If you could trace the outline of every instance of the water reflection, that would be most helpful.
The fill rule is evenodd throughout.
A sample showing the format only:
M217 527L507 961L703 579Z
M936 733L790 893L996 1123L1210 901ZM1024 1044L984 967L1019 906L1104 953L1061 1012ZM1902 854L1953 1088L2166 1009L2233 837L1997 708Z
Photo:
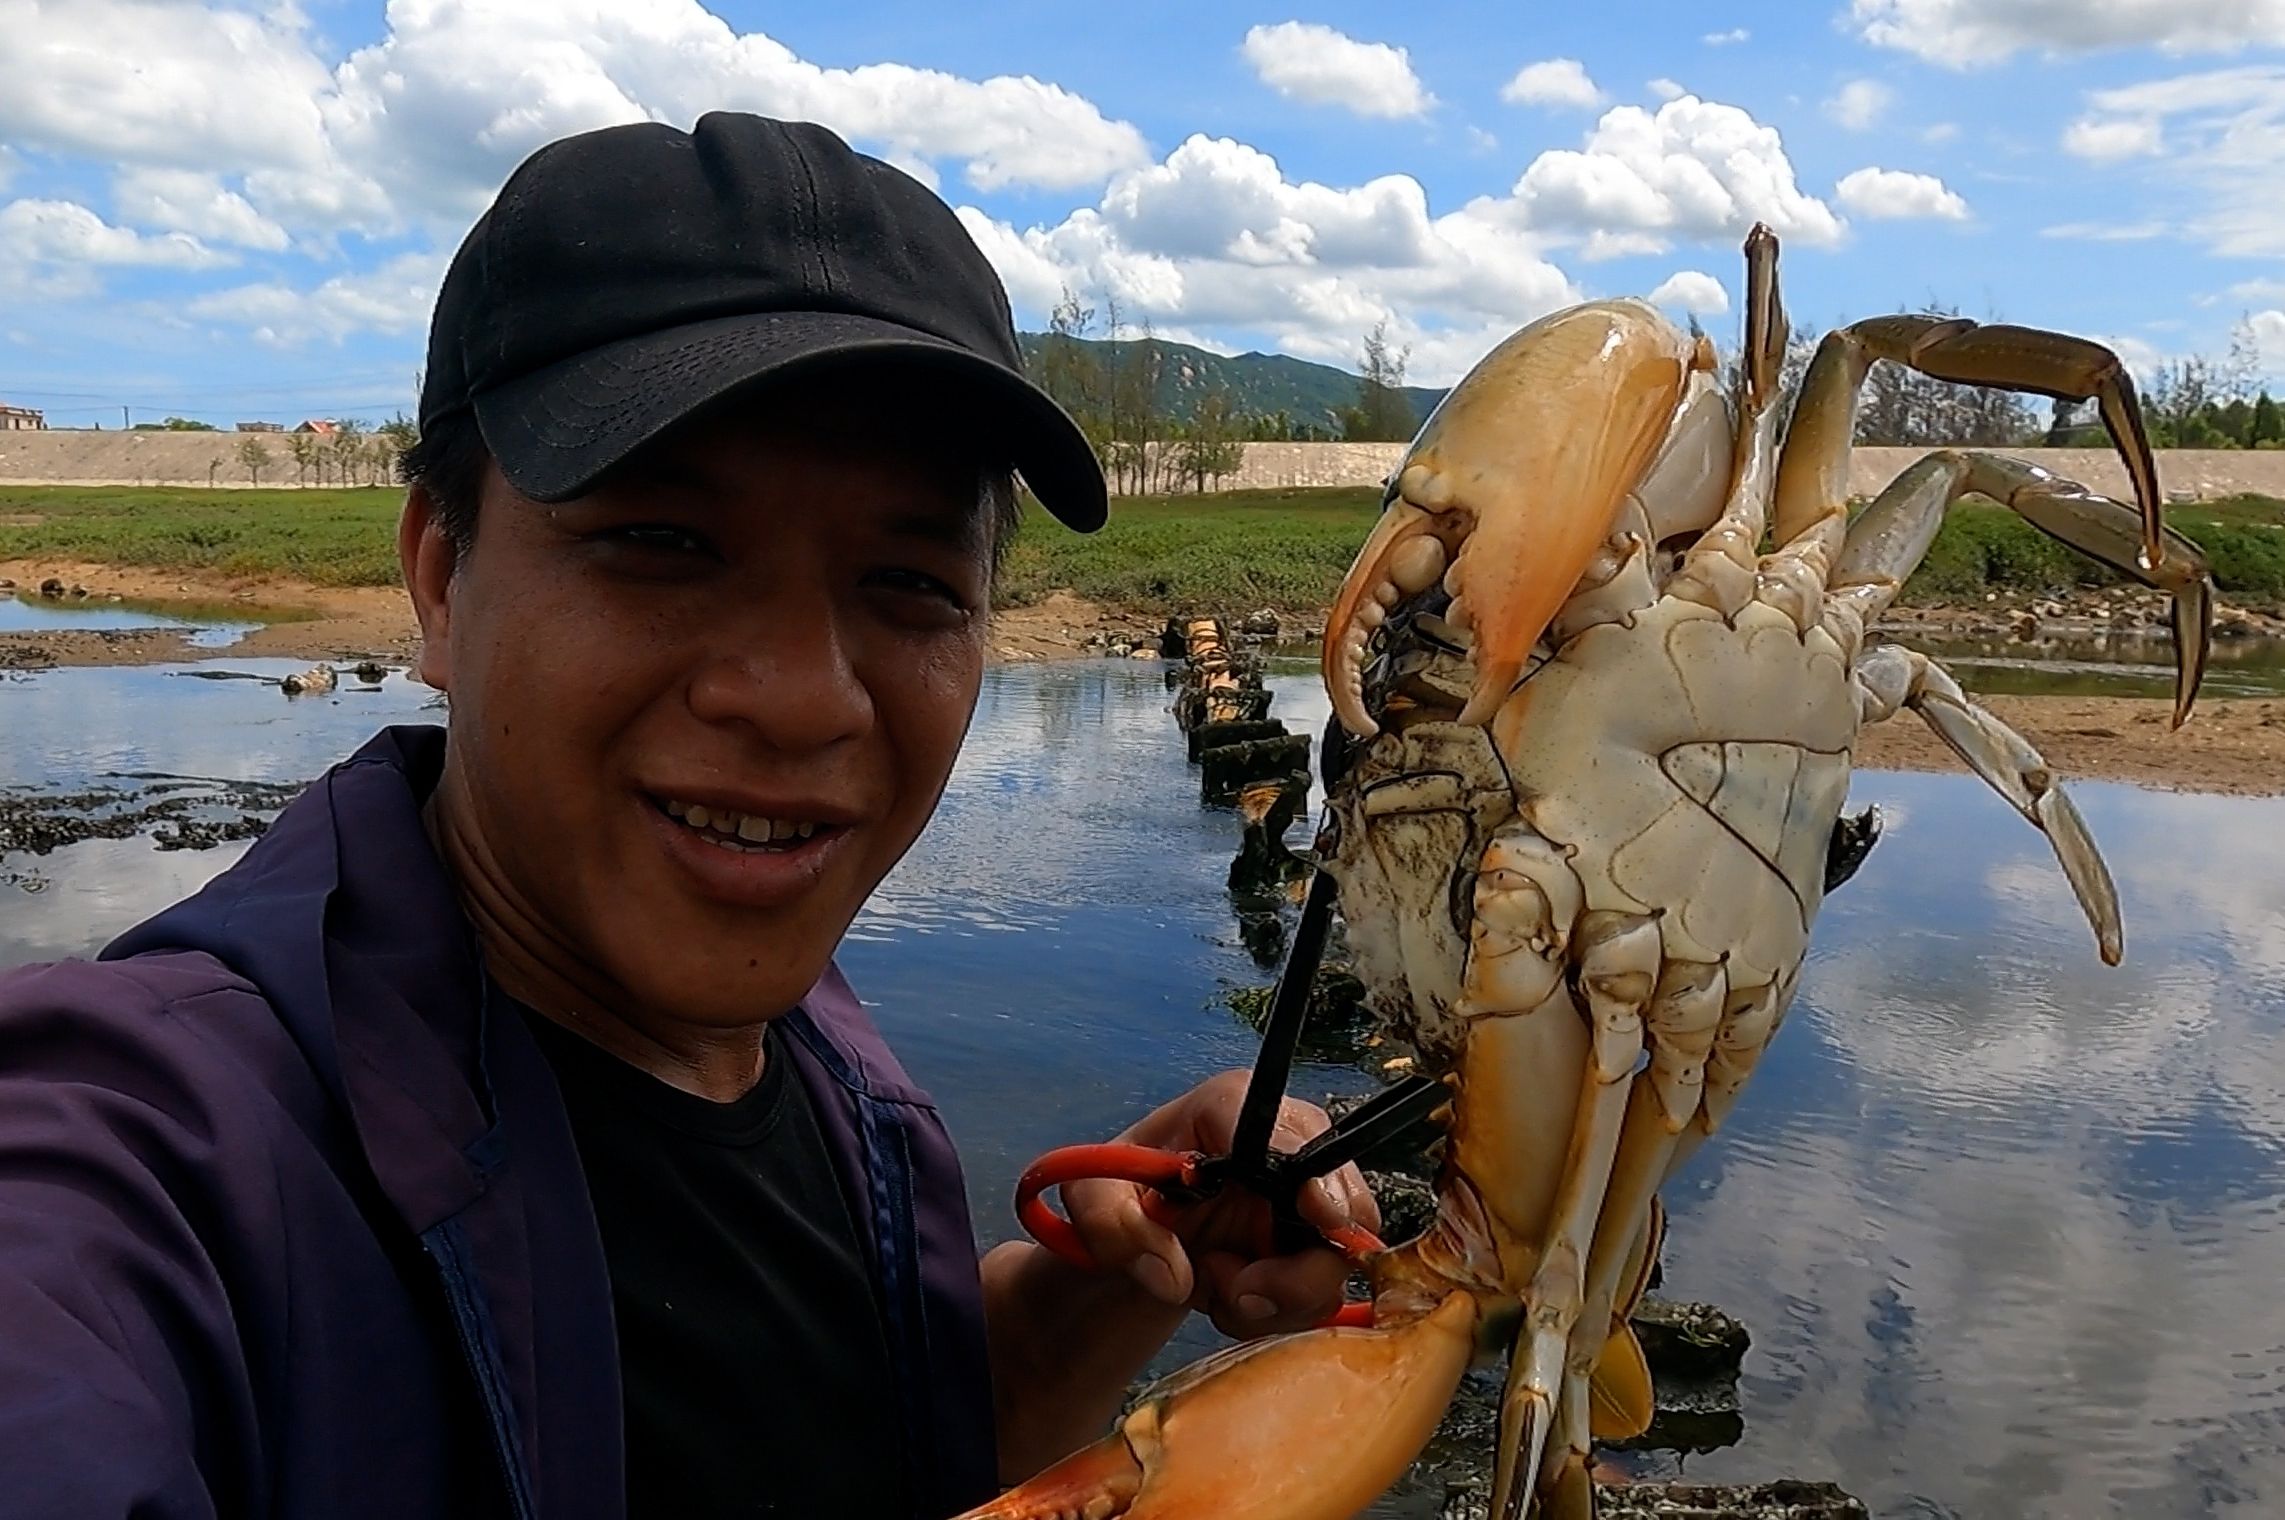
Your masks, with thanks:
M1716 1301L1751 1327L1743 1442L1687 1463L1693 1476L1744 1481L1785 1474L1842 1481L1884 1515L2191 1515L2285 1508L2285 1317L2274 1288L2285 1274L2285 878L2274 862L2285 801L2201 798L2079 782L2074 789L2119 879L2127 961L2106 969L2043 840L1978 783L1954 775L1861 774L1851 804L1880 803L1890 825L1861 873L1827 905L1800 1001L1731 1122L1672 1189L1668 1292ZM1229 812L1202 810L1155 664L1111 662L995 669L940 815L859 921L843 960L909 1066L938 1094L961 1141L981 1233L1012 1234L1007 1198L1019 1167L1048 1146L1107 1134L1197 1077L1250 1059L1253 1036L1215 1002L1222 987L1266 980L1245 954L1221 887L1238 829ZM396 680L381 691L290 704L271 688L89 669L0 686L0 780L73 784L107 771L154 770L271 780L312 775L384 722L420 718L424 690ZM123 840L0 862L47 878L37 895L0 885L0 962L89 949L226 864L235 850L163 854ZM1276 715L1314 734L1326 710L1307 665L1280 666ZM1296 1080L1311 1095L1363 1086L1358 1074L1318 1066ZM1432 1515L1434 1495L1406 1494L1378 1513ZM1195 1355L1212 1337L1197 1331L1168 1360Z
M2172 693L2173 651L2166 637L2143 634L2072 637L2042 636L2028 641L2004 637L1929 638L1912 635L1896 640L1942 661L1971 693L1990 694L2162 697ZM2285 641L2267 637L2219 639L2213 646L2202 691L2207 697L2285 696Z
M2285 804L2075 787L2118 877L2127 928L2127 961L2107 969L2039 837L1948 776L1862 776L1856 792L1905 815L1825 915L1800 1006L1727 1133L1674 1192L1673 1287L1720 1302L1754 1327L1744 1444L1695 1463L1699 1475L1744 1478L1775 1470L1840 1477L1882 1512L1978 1515L2205 1514L2228 1503L2285 1495L2278 1401L2285 1388L2285 1314L2273 1302L2285 1255L2278 1219L2285 1144L2285 884L2256 840L2285 824Z
M52 601L0 593L0 633L19 632L175 628L192 630L189 643L220 648L236 641L261 621L249 615L180 608L161 603L129 602Z

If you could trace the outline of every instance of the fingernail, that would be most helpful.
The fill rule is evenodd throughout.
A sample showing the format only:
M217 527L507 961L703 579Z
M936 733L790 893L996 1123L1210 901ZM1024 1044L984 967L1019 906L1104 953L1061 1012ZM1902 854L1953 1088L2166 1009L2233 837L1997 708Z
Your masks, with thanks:
M1258 1320L1270 1318L1277 1312L1277 1305L1267 1297L1257 1294L1244 1294L1237 1299L1236 1306L1241 1315L1247 1319Z
M1147 1253L1135 1259L1129 1270L1141 1287L1163 1302L1171 1304L1179 1302L1181 1298L1172 1269L1167 1262L1158 1256Z

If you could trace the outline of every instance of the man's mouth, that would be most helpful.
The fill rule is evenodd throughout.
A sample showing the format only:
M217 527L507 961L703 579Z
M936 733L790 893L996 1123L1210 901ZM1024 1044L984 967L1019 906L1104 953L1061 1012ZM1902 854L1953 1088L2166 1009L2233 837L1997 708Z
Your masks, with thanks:
M736 853L781 853L797 849L814 837L839 831L840 825L807 819L773 818L671 799L651 798L660 811L711 844Z

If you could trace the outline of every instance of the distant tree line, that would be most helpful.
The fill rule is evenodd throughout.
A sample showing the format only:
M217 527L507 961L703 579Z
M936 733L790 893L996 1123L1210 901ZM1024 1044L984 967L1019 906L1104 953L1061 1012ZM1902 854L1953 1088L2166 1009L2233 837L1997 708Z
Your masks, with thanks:
M268 441L282 437L299 486L377 486L402 482L402 457L418 439L417 423L400 412L386 422L370 429L358 419L338 419L332 432L300 431L288 434L243 434L236 448L236 461L251 484L260 485L264 473L280 464ZM218 455L209 468L209 482L213 484L224 462Z
M1245 443L1269 441L1410 440L1419 426L1412 401L1402 390L1408 351L1391 351L1384 320L1365 336L1357 399L1326 426L1284 413L1245 412L1219 380L1203 386L1184 415L1175 415L1163 401L1168 355L1156 342L1150 320L1129 324L1115 298L1106 298L1100 312L1067 288L1052 312L1034 368L1040 386L1073 416L1093 447L1115 494L1142 494L1179 489L1206 491L1242 467Z

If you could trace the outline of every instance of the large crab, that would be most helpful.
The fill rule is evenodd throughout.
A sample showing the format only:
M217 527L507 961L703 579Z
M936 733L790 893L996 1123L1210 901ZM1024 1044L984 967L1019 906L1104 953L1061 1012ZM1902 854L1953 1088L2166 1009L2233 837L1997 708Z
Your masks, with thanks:
M1370 1257L1372 1328L1329 1328L1233 1347L1149 1392L1110 1437L977 1512L978 1517L1338 1520L1366 1508L1416 1457L1472 1362L1508 1354L1491 1514L1591 1516L1590 1441L1647 1424L1650 1380L1625 1318L1656 1250L1658 1186L1730 1112L1793 996L1822 894L1860 859L1868 834L1839 828L1859 729L1909 707L2051 841L2108 963L2123 953L2115 889L2083 823L2043 759L1923 654L1865 637L1964 492L1998 499L2050 535L2175 599L2176 726L2187 717L2205 664L2212 584L2196 546L2162 524L2156 474L2129 377L2109 349L2057 333L1899 314L1827 335L1790 399L1779 395L1787 332L1776 285L1776 240L1760 226L1747 238L1747 331L1733 386L1721 385L1712 348L1634 300L1596 302L1555 313L1503 341L1443 400L1392 476L1383 514L1341 588L1328 629L1323 675L1348 741L1327 744L1334 873L1360 971L1391 1024L1453 1088L1434 1222L1421 1237ZM1877 358L1944 379L2097 401L2135 487L2133 508L1999 454L1941 451L1915 464L1852 519L1844 492L1859 386Z

